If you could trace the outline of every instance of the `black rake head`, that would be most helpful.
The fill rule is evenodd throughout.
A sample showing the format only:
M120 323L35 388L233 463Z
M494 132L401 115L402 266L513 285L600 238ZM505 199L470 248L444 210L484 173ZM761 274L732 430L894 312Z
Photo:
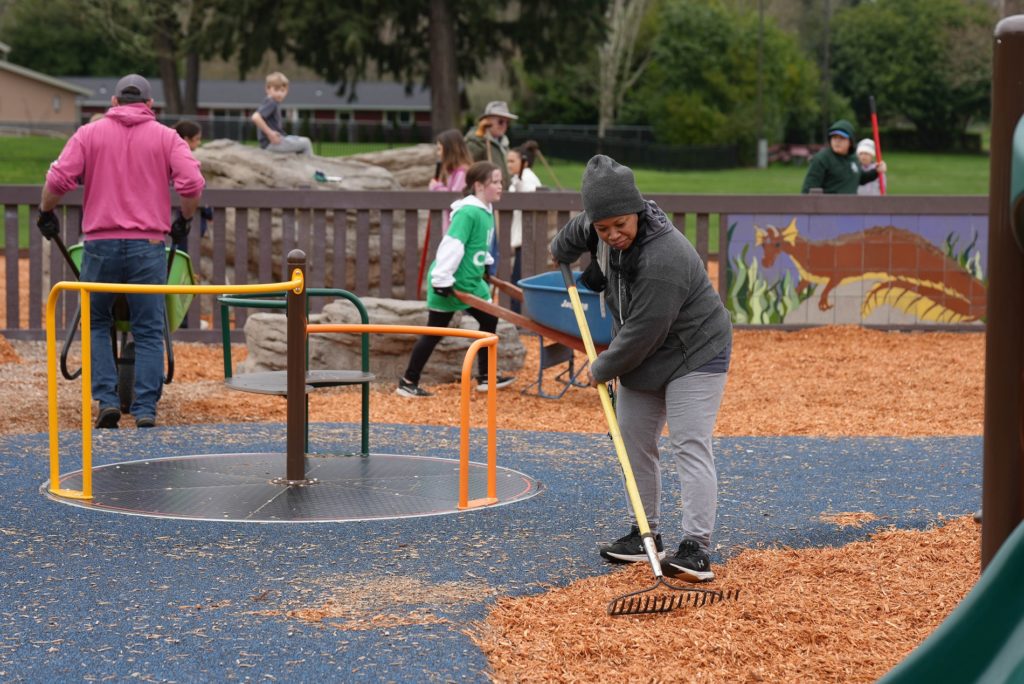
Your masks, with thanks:
M657 580L651 587L615 598L608 604L607 613L612 616L634 615L664 613L677 609L710 605L728 600L739 600L740 590L722 591L689 587L679 587L665 582L661 576ZM660 588L666 588L675 593L651 594Z

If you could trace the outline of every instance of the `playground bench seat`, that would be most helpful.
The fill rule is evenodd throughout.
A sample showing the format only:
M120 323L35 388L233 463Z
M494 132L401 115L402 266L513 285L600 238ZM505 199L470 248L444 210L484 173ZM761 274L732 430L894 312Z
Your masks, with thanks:
M246 392L283 396L287 396L287 371L267 371L239 375L226 378L224 383L228 388ZM367 372L347 370L311 370L306 372L305 382L307 394L317 388L358 384L371 382L375 379L375 375Z

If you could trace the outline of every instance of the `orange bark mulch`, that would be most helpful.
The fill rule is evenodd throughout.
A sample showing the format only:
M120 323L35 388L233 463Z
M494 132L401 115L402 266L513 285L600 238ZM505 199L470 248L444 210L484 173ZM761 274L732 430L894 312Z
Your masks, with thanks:
M608 599L650 585L650 569L643 564L528 597L499 599L487 620L474 628L474 638L487 655L495 681L770 681L867 682L876 680L921 642L951 611L976 582L980 565L979 526L967 517L924 532L891 530L841 548L747 550L715 567L718 578L710 587L742 590L740 600L651 617L611 618L604 613ZM846 326L809 329L797 332L737 331L728 383L716 428L718 436L934 436L982 434L985 333L895 333ZM193 423L285 421L285 403L280 399L225 390L220 345L175 344L176 376L160 405L159 424L187 426ZM499 394L499 429L601 432L608 430L594 391L572 388L558 401L518 392L537 377L537 341L531 338L518 384ZM38 348L0 343L0 389L27 409L12 413L0 428L2 434L46 431L46 374ZM438 395L429 401L398 398L390 382L374 388L370 413L373 422L456 425L459 391L456 384L431 387ZM358 391L340 388L317 393L309 400L312 421L359 422ZM343 602L331 601L287 616L344 630L358 629L365 616L350 615ZM80 421L78 383L60 383L60 423L72 429ZM396 625L436 622L434 614L411 614L399 606L374 612L375 619ZM840 526L859 526L873 519L871 512L830 512L821 520ZM483 425L483 397L474 393L473 425ZM244 347L235 347L236 362L244 356ZM548 369L546 383L561 369Z
M747 550L716 569L717 579L705 588L741 590L740 599L658 615L613 618L605 615L605 604L616 596L651 585L650 567L639 563L610 575L580 580L567 587L528 597L501 598L473 637L487 655L496 682L839 682L847 684L876 681L926 638L958 604L980 576L980 527L968 516L927 531L887 530L841 548Z
M0 336L0 365L14 363L19 363L21 359L12 345L2 336Z

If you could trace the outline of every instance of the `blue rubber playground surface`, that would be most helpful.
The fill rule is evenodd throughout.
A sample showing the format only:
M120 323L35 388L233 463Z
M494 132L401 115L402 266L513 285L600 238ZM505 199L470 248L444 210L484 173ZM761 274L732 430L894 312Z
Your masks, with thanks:
M606 435L499 431L499 464L535 478L542 486L538 496L505 506L430 517L338 523L269 524L150 518L83 509L52 501L39 491L48 476L48 439L44 434L0 438L0 681L141 680L172 681L487 681L487 662L468 634L498 597L530 594L613 570L597 556L597 545L625 533L625 502L613 449ZM981 506L981 436L944 438L721 438L715 444L721 492L714 561L721 562L747 547L837 547L884 528L923 529L944 518L970 514ZM94 465L168 456L286 450L284 425L244 424L95 432ZM454 459L458 448L457 428L373 425L371 451ZM341 451L358 441L358 425L313 424L311 452ZM821 521L821 514L867 510L879 518L859 528L843 528ZM63 471L77 469L80 435L62 433ZM348 612L316 622L300 619L305 609L348 603ZM667 543L677 543L678 520L670 515L661 522ZM474 433L472 461L484 462L483 434ZM667 496L677 491L674 472L665 472Z

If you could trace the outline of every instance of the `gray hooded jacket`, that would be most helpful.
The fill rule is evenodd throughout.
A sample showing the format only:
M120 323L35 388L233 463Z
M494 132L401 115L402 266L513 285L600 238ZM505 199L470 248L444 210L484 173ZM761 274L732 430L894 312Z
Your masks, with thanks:
M601 353L590 369L598 381L608 381L616 377L629 389L652 391L659 390L671 381L701 367L716 357L731 343L732 327L729 315L711 284L704 265L691 243L678 231L655 203L647 200L645 211L638 217L644 228L639 246L641 252L633 280L628 282L618 268L625 254L600 242L599 247L610 250L605 296L613 316L613 338L607 350ZM572 263L587 250L587 237L594 227L584 212L569 221L557 234L549 249L559 263Z

